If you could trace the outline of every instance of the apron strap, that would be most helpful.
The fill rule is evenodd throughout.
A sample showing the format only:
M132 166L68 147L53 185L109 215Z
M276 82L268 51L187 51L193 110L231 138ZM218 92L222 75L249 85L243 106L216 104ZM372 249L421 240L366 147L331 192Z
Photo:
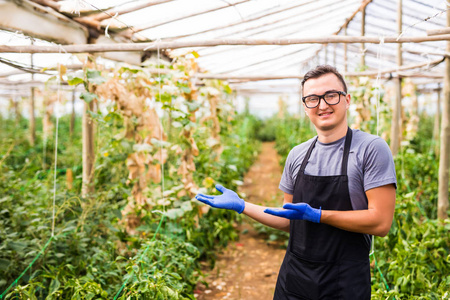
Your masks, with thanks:
M352 138L352 131L349 127L346 136L345 144L344 149L344 154L342 162L341 173L341 175L347 175L348 160L350 149Z
M316 138L312 143L309 148L302 162L301 167L298 174L303 173L304 173L307 163L313 150L318 139L318 137L316 137ZM299 177L298 175L297 178Z
M350 149L352 138L352 131L348 126L344 148L344 152L343 157L341 169L341 175L347 175L348 160ZM318 137L316 137L316 138L312 143L309 148L303 160L298 174L303 173L304 173L307 163L318 139Z

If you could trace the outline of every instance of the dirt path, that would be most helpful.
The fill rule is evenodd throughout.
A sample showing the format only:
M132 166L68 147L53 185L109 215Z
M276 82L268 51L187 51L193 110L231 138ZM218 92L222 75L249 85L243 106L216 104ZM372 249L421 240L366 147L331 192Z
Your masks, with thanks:
M228 299L233 300L272 300L274 289L278 273L285 251L277 245L269 245L264 238L255 231L250 224L248 217L244 217L245 221L240 227L240 240L229 245L219 256L214 269L205 280L209 284L208 288L202 285L198 289L196 296L198 300ZM246 195L246 201L258 204L262 204L269 201L279 200L280 206L282 202L282 192L277 188L281 177L282 169L279 164L279 158L274 147L274 143L264 143L261 154L244 178L244 184L239 191Z

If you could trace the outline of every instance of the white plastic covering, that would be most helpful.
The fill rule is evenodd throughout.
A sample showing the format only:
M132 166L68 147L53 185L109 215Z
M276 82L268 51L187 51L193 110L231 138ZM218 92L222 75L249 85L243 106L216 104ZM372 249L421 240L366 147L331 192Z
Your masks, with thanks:
M337 34L344 35L344 24L350 19L345 33L350 36L361 36L361 14L358 10L364 1L359 0L171 0L111 1L91 0L67 0L57 2L59 11L70 18L83 17L89 18L96 14L107 18L100 21L101 30L114 37L117 33L117 28L128 29L134 41L176 40L180 41L241 38L256 39L282 39L312 37L324 37ZM284 46L220 46L173 50L172 56L194 50L200 55L198 61L203 71L212 74L249 76L280 75L302 75L313 66L324 63L336 65L340 71L344 71L344 44L303 44ZM403 0L403 29L402 36L426 36L426 30L446 27L447 2L443 0ZM348 72L361 70L361 54L365 53L365 66L369 71L396 67L397 44L382 44L365 44L363 50L360 44L347 44L347 68ZM365 35L379 38L381 42L386 37L397 37L397 1L385 0L373 0L366 6ZM247 82L230 80L233 87L245 95L261 92L273 93L278 92L298 97L298 80L288 79L266 82ZM428 62L443 57L435 54L445 52L445 42L428 42L418 44L408 43L403 45L403 65ZM57 62L66 64L77 63L77 58L69 54L35 54L33 58L35 66L42 67L54 66ZM9 45L30 44L30 39L20 33L0 32L0 44ZM0 58L7 59L30 66L30 54L12 54L0 53ZM7 74L17 73L17 70L0 62L0 84ZM115 11L138 6L142 6L146 3L150 5L128 13L115 15ZM428 70L423 68L420 72L442 75L443 65ZM431 79L415 79L425 83ZM35 41L35 45L47 42ZM436 83L442 79L432 79Z

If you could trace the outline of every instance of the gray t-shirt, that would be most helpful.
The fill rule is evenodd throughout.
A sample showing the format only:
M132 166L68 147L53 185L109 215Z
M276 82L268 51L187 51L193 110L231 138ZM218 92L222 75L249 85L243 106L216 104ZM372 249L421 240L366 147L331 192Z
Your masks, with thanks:
M380 137L363 132L359 130L353 130L353 134L349 156L348 166L349 190L353 210L363 210L368 208L368 201L365 193L367 190L389 184L397 185L396 176L393 158L390 150L386 142ZM345 136L337 141L327 144L317 141L306 167L305 174L316 176L323 176L340 175L343 155ZM280 183L279 188L286 193L293 195L295 182L299 169L309 147L315 138L315 137L293 148L288 155Z

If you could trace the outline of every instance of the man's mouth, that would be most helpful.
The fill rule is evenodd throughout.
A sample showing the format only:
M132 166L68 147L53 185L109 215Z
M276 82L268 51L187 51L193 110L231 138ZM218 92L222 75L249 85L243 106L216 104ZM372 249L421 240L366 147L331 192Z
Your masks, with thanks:
M323 112L318 114L320 115L318 116L328 116L332 114L334 112Z

